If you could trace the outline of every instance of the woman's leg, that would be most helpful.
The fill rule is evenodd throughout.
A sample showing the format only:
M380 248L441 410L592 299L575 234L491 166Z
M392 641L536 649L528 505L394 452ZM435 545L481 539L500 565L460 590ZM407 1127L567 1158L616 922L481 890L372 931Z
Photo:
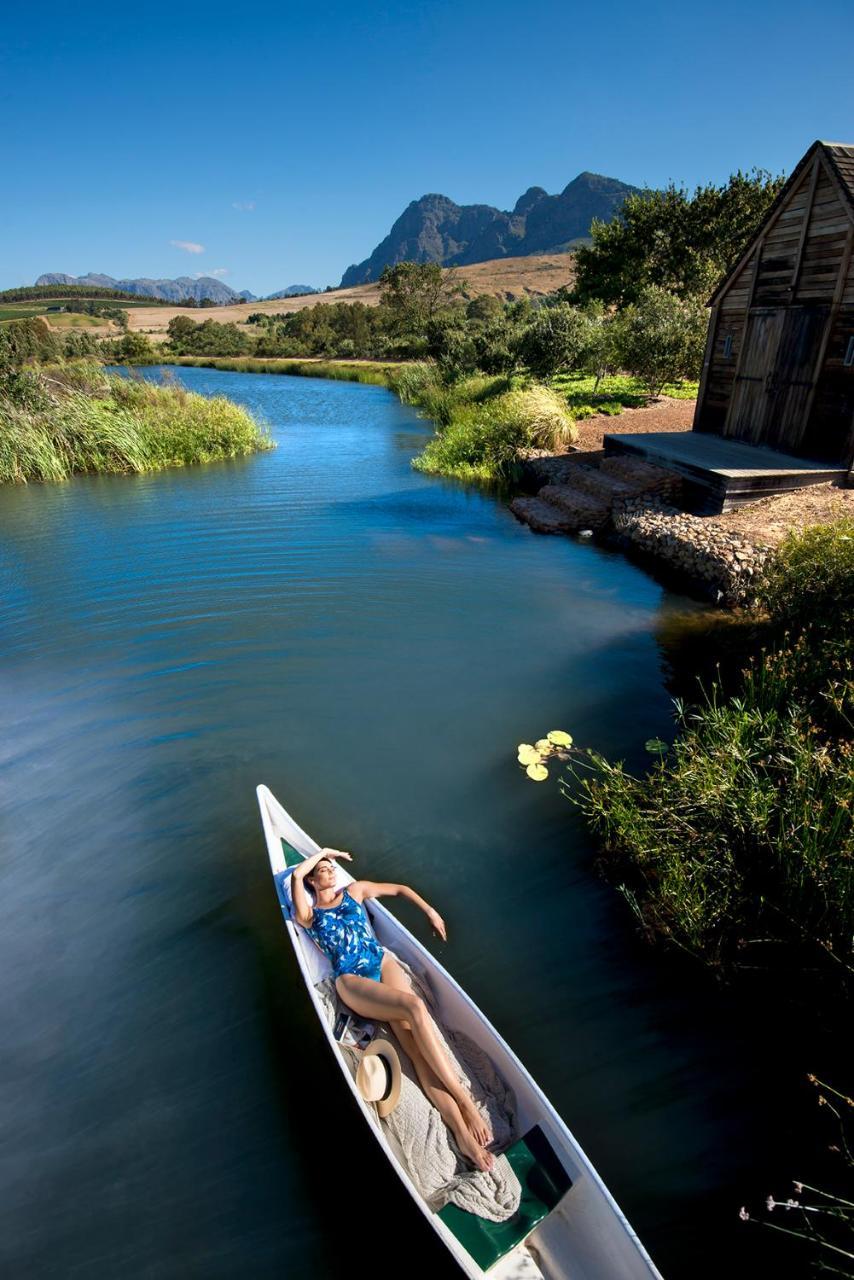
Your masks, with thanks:
M393 987L385 981L378 982L351 973L336 978L336 989L344 1003L362 1017L386 1021L407 1022L423 1058L458 1105L467 1126L476 1140L482 1145L493 1137L471 1098L456 1075L438 1038L430 1016L423 1002L412 992ZM391 964L397 965L391 956L383 960L383 977Z
M408 1020L395 1020L392 1024L400 1044L411 1059L424 1093L440 1112L445 1123L455 1136L458 1145L464 1156L479 1169L487 1172L494 1164L494 1157L473 1136L467 1126L457 1103L426 1062L417 1045ZM393 959L389 957L383 967L383 981L389 986L409 992L411 988L407 975Z

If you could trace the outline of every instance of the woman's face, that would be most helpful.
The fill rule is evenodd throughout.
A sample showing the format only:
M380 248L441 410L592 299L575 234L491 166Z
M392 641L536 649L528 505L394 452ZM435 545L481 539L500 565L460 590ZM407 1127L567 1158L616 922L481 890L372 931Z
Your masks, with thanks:
M335 883L335 869L330 859L323 859L316 865L310 878L311 883L316 892L333 888Z

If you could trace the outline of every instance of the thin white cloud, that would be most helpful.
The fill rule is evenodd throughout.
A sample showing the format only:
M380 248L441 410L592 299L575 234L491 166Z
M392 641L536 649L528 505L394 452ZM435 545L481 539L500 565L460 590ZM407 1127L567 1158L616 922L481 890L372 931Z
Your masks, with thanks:
M210 274L214 277L220 277L225 276L229 274L229 270L225 268L220 267L213 270Z
M173 239L169 242L173 247L192 254L200 254L205 252L205 247L201 244L194 242Z
M254 211L256 205L256 201L236 201L231 203L233 208L239 211L248 212Z

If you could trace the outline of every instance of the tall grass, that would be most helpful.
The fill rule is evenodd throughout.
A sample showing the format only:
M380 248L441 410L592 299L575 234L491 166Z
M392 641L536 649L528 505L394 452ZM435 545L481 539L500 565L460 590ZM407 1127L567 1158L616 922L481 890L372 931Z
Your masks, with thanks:
M268 435L245 410L222 397L209 398L189 393L177 386L156 386L146 382L107 377L95 364L49 366L39 375L16 376L0 385L0 482L61 481L75 474L137 472L235 457L272 446Z
M424 374L417 401L438 424L437 434L413 462L415 468L428 473L448 475L467 480L506 480L511 478L521 457L531 449L557 450L564 447L574 438L575 427L562 398L542 384L513 388L506 377L475 376L449 386Z
M831 961L831 972L854 972L854 524L849 520L789 536L772 563L761 592L768 612L764 650L754 655L736 691L726 691L718 681L698 707L678 707L676 742L646 777L637 778L593 752L588 755L589 775L579 766L573 771L582 788L574 796L603 842L609 866L648 928L712 964L763 966L806 953Z
M373 385L389 386L391 377L402 367L391 363L374 362L361 364L334 361L287 359L263 359L251 357L167 357L164 362L195 367L203 367L243 373L260 373L333 379Z

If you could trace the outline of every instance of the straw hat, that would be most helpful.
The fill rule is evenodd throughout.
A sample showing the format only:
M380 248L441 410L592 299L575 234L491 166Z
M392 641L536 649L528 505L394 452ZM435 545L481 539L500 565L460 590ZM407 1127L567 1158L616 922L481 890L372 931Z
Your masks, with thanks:
M379 1117L385 1117L395 1108L399 1100L401 1088L401 1068L399 1058L394 1046L384 1039L374 1039L364 1052L356 1074L356 1084L364 1100L375 1104Z

